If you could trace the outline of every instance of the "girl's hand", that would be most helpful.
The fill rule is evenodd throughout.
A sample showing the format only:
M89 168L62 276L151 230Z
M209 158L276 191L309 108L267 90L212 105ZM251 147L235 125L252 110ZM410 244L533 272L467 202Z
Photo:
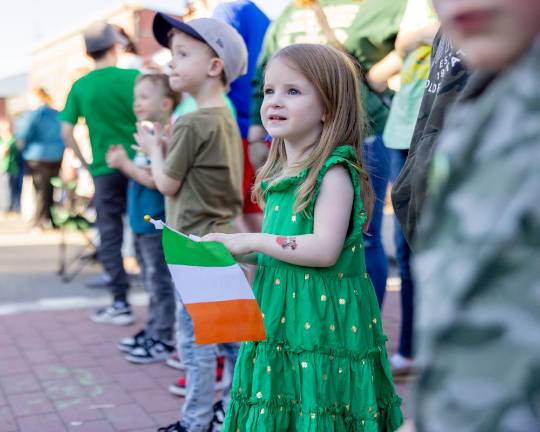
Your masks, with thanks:
M121 169L125 162L129 159L125 150L121 145L115 145L110 147L106 154L106 161L109 167Z
M150 156L155 147L159 148L161 144L159 136L160 137L161 129L157 123L152 127L151 127L143 122L137 122L137 132L133 135L137 145L136 149L143 152L147 155Z
M214 233L206 235L202 239L202 241L222 242L233 256L244 255L254 252L256 248L256 242L258 237L258 233L245 233L231 234Z

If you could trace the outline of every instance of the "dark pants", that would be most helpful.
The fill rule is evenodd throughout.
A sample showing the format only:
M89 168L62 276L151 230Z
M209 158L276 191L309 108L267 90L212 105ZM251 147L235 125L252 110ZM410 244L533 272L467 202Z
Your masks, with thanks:
M10 195L11 199L10 210L16 212L20 212L20 208L22 188L24 173L22 166L18 174L10 176L9 182L10 186Z
M173 341L173 336L175 319L176 303L174 289L174 285L164 257L162 245L162 234L159 230L158 232L149 234L135 234L135 249L141 272L144 287L148 291L150 299L148 309L148 318L146 330L149 336L155 338L165 341Z
M401 282L401 301L402 313L401 332L398 352L405 357L413 357L413 352L412 348L413 342L413 324L414 302L414 284L411 273L410 267L411 251L404 237L397 219L395 219L394 237L396 248L396 256L400 274ZM408 154L408 150L389 149L391 162L390 169L390 181L394 183L405 163Z
M53 187L51 183L51 179L58 175L62 161L53 162L49 161L27 160L26 165L31 176L36 193L36 207L32 222L33 226L45 226L52 223L51 211L51 207L53 203Z
M374 190L375 200L370 224L366 233L364 233L364 240L366 263L367 271L374 286L379 306L382 306L388 273L388 260L383 247L382 238L382 224L386 190L388 184L389 174L389 161L388 152L380 135L366 138L363 147L363 156L365 165L369 175Z
M123 174L117 172L93 177L95 188L94 202L97 217L96 222L100 238L98 257L106 272L111 278L111 289L115 301L126 301L129 286L128 277L123 265L121 249L123 238L123 221L122 217L126 209L127 179Z

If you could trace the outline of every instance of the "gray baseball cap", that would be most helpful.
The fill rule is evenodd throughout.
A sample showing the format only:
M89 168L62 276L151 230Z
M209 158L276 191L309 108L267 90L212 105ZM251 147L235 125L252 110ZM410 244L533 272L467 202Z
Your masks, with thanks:
M172 27L192 37L205 43L212 48L223 61L225 78L228 84L247 72L247 49L243 39L239 33L230 25L222 21L212 18L205 18L195 19L188 22L184 22L163 13L157 13L153 22L153 32L156 39L162 46L169 48L169 33Z
M114 44L119 42L119 38L117 33L113 26L104 22L100 22L92 25L84 31L84 39L87 52L90 53L107 49L113 46Z

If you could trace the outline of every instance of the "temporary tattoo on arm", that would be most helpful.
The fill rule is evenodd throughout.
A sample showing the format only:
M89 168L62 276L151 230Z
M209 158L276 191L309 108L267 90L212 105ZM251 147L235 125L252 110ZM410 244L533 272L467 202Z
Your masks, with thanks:
M294 251L297 247L296 238L292 237L278 236L276 239L277 244L281 246L284 249L290 248Z

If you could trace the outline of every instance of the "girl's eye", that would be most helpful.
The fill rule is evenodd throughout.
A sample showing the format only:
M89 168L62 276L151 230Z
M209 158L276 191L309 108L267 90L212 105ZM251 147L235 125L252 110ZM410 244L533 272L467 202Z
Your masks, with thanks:
M292 88L288 90L288 94L291 95L298 95L301 93L296 89Z
M274 91L272 90L274 89L266 88L263 90L263 94L266 95L273 94Z

